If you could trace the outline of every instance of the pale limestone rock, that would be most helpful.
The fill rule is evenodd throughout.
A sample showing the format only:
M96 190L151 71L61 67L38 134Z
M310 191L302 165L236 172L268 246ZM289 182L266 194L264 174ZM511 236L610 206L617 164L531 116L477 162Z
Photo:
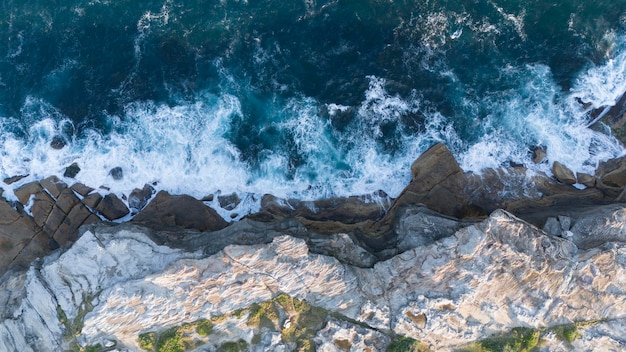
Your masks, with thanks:
M366 328L365 327L334 319L330 319L324 328L318 332L314 340L316 344L316 350L320 352L351 351L357 352L366 351L385 351L391 343L391 339L386 335L375 330Z
M307 301L313 306L336 312L380 332L389 331L423 341L437 351L446 351L518 326L545 327L585 320L602 319L621 321L626 318L626 244L618 242L580 251L570 240L551 236L503 211L497 211L484 221L461 229L449 237L441 238L427 245L410 249L370 268L355 267L328 256L311 253L304 240L288 236L276 236L271 243L245 246L229 246L213 255L204 255L202 247L192 252L155 245L141 229L110 230L104 235L88 232L63 254L59 252L32 266L24 280L5 280L0 291L19 289L25 297L21 301L13 295L2 293L3 301L14 303L4 308L4 321L0 323L0 342L6 350L49 351L67 348L64 327L57 318L57 305L71 321L78 316L80 305L88 298L95 308L84 317L84 326L78 339L82 346L115 339L121 347L138 351L137 338L140 333L165 329L185 323L229 313L284 293ZM622 343L613 334L624 325L593 326L585 331L580 343L590 346L596 341L604 346ZM253 331L240 320L225 323L216 333L217 341L253 340ZM339 324L319 330L316 340L322 347L329 344L327 336L348 336L352 328ZM260 344L274 350L289 350L291 345L282 343L277 334L268 332L268 337Z

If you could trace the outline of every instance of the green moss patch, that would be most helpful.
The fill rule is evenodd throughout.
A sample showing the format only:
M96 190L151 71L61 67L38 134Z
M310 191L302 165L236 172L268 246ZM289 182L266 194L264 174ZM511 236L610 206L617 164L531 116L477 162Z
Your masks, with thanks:
M426 352L430 350L420 342L414 339L407 337L401 336L397 336L387 349L387 352Z
M217 351L220 352L241 352L246 350L248 345L244 340L241 339L235 342L227 342L218 347Z
M495 336L479 341L464 348L459 351L470 352L528 352L539 346L541 331L529 328L519 327L513 329L508 333Z

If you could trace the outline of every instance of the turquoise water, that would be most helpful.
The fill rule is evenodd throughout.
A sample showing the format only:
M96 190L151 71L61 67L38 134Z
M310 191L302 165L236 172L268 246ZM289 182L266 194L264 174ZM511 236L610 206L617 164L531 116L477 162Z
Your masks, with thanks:
M533 165L528 152L533 145L547 145L549 161L559 160L576 171L592 171L598 161L622 154L624 149L610 136L587 129L588 113L576 100L577 96L595 107L613 103L626 89L626 1L445 1L229 1L104 1L6 1L0 3L0 175L30 174L29 179L62 173L66 166L77 161L82 171L75 178L92 185L103 185L122 193L148 182L157 182L159 188L201 196L211 192L270 193L307 198L367 193L381 189L396 196L410 178L408 165L433 142L444 141L453 151L465 169L479 172L482 168L521 163L535 170L549 172L549 164ZM107 172L118 165L124 169L124 179L115 182ZM68 145L59 151L48 146L54 136L61 136Z

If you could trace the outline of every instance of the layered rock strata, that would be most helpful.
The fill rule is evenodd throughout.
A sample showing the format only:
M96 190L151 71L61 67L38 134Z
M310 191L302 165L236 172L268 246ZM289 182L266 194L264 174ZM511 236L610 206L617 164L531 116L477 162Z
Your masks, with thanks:
M446 236L421 243L407 241L403 252L365 267L350 264L344 253L324 250L311 239L316 236L294 223L282 223L261 244L229 245L217 251L210 243L203 245L195 238L179 238L179 249L155 244L152 232L129 224L110 228L93 227L65 252L58 252L31 266L28 272L5 278L0 290L3 304L0 343L6 350L33 351L53 351L74 346L114 346L119 350L140 351L148 336L170 336L173 331L203 350L213 350L225 344L238 344L250 350L294 350L300 337L317 347L329 350L344 348L384 350L401 336L421 341L422 345L438 351L453 350L467 344L516 327L547 329L544 338L553 349L615 348L626 344L623 335L617 334L626 319L626 247L623 228L625 209L610 210L602 228L614 227L621 235L606 243L579 248L576 243L585 244L585 234L600 230L599 223L581 217L571 228L574 240L550 235L504 211L496 211L484 221L456 229L454 224ZM580 330L582 338L561 343L549 333L551 327L586 321L603 321ZM183 328L203 321L212 322L212 332L205 336ZM247 226L235 225L223 230L252 234L255 225L265 232L263 225L250 222ZM338 233L336 239L357 248L359 244ZM309 335L296 335L297 329L312 330ZM425 228L436 216L424 216ZM415 216L415 212L405 212L405 217Z

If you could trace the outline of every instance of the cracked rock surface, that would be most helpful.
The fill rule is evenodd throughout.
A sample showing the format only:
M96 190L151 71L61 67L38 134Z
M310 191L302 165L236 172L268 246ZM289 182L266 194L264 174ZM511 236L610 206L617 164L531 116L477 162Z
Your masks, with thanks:
M315 242L287 224L275 227L275 235L260 244L228 245L219 250L204 251L202 242L195 238L194 248L174 248L154 243L155 234L136 226L103 227L95 225L64 252L58 251L33 264L26 273L5 276L0 287L0 300L3 304L0 343L5 351L57 351L73 342L86 347L113 340L119 350L141 350L138 341L139 334L163 330L204 319L215 319L284 294L304 301L329 315L311 340L322 350L333 350L333 344L378 350L390 344L389 333L413 338L438 351L449 350L515 327L543 328L576 322L605 319L602 323L581 330L583 336L574 343L603 350L626 345L625 335L617 333L626 318L626 243L608 242L592 248L580 249L569 239L550 235L500 209L481 222L460 228L450 222L451 235L431 237L425 242L404 240L404 251L368 266L356 266L341 258L341 251L314 252ZM219 328L221 341L239 341L253 347L260 343L290 351L293 346L282 340L280 325L265 331L265 338L256 338L250 327L231 318L219 324L232 324L232 329ZM552 344L557 351L568 347L555 340ZM351 241L347 236L337 235L333 241ZM609 227L616 218L609 218L604 223ZM245 231L254 231L254 225L248 224Z

